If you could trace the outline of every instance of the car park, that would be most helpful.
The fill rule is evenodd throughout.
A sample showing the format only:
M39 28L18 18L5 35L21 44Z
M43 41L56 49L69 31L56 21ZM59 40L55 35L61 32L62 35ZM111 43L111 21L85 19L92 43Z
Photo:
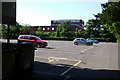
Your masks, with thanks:
M89 40L87 40L83 38L75 38L73 41L75 45L81 44L90 46L93 45L93 44L94 43Z
M41 48L39 47L44 48L49 45L48 44L48 43L40 38L40 37L32 35L21 35L19 36L17 41L19 42L17 43L29 42L33 44L33 46L38 47L36 48Z
M94 43L98 44L99 42L99 41L92 38L88 38L86 39Z

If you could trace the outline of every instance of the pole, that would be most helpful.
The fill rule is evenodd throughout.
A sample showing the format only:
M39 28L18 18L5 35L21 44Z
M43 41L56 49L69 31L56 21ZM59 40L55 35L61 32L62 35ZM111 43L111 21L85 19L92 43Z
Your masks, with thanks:
M10 43L10 39L9 35L10 29L10 25L8 23L7 27L8 25L7 34L7 43Z

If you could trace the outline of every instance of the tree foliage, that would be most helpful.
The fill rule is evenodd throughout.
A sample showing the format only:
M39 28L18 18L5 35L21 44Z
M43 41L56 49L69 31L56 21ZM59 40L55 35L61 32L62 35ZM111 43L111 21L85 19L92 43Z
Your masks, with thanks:
M30 31L31 33L32 27L29 25L23 25L20 29L21 33L24 34L31 34Z
M120 2L109 2L105 4L100 5L102 6L102 8L103 12L102 10L101 20L104 26L105 24L106 28L108 28L111 33L113 33L116 38L118 43L120 43L120 36L119 38L120 32L120 14L119 16L120 10Z
M2 25L2 38L7 38L7 25Z
M112 25L112 23L119 22L120 22L120 14L119 16L120 10L120 2L109 2L105 4L101 4L102 8L102 18L101 19L104 24L106 24L106 23L110 25Z
M16 21L16 25L10 25L10 29L9 34L10 38L13 38L11 39L16 38L21 34L32 34L30 33L32 28L30 27L32 26L26 25L21 25L17 22ZM7 38L8 25L4 24L2 24L2 38Z
M104 4L101 4L102 9L102 13L98 13L97 15L94 15L96 19L92 19L88 21L86 25L85 25L87 33L87 37L96 37L103 38L107 38L115 40L117 39L117 42L120 42L120 36L119 38L120 32L119 34L120 28L120 24L119 26L120 22L120 17L119 19L120 15L119 16L120 8L120 2L108 2Z
M34 33L40 37L41 35L42 37L41 27L38 27L36 32Z
M59 24L57 28L56 35L58 37L67 37L68 34L70 29L70 26L69 22L63 22Z

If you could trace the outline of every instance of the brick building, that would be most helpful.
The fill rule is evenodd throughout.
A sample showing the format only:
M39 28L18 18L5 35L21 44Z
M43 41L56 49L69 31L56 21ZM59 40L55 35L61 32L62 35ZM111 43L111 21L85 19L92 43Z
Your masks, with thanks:
M84 21L83 20L75 19L63 19L59 20L51 20L51 26L37 26L33 26L32 32L30 33L34 33L39 30L37 29L40 27L41 27L41 32L56 32L56 30L59 24L63 22L69 22L70 24L70 28L71 32L73 32L80 29L83 30L84 30L83 25L84 25Z
M63 19L59 20L51 20L51 27L55 29L56 30L59 24L63 22L69 22L70 24L70 28L71 32L73 32L80 29L83 30L84 30L83 25L84 25L84 21L83 20L75 19Z

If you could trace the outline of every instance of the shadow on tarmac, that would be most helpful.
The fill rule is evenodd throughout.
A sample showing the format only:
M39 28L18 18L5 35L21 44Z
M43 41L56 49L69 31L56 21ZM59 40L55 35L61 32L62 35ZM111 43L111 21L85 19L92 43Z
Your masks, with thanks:
M33 75L33 80L120 80L120 71L118 70L101 70L103 69L98 70L94 70L86 68L74 67L71 66L73 65L61 64L55 64L45 63L36 61L34 62ZM63 73L68 70L69 68L70 70L63 75L62 73Z
M54 49L56 48L49 47L45 47L45 49Z

